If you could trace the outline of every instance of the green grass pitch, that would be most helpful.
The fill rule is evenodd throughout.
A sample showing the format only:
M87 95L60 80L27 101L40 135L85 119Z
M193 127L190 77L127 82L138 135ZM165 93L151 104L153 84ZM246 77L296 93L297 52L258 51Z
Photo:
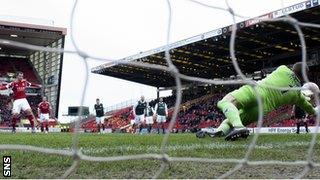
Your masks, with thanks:
M113 156L130 155L148 153L159 153L163 135L100 134L80 134L80 140L79 145L83 154L95 156ZM234 142L227 142L222 138L213 139L208 137L203 139L197 139L194 134L184 133L186 134L174 134L170 135L168 146L168 156L181 157L224 158L231 158L242 159L244 156L253 136L251 135L248 139ZM12 178L60 178L72 163L72 158L70 157L23 151L0 151L0 156L9 155L12 157ZM250 157L250 160L271 160L292 161L305 160L308 148L311 138L311 134L288 134L270 135L264 134L259 137L257 145ZM79 167L76 172L71 175L70 178L152 178L159 168L161 163L161 160L133 160L129 161L103 162L89 162L81 161ZM171 162L160 176L160 178L216 178L234 167L237 164L227 163L174 162ZM0 144L23 144L49 148L70 150L72 143L72 134L64 133L41 134L21 133L14 134L0 133ZM303 171L303 166L261 165L257 166L247 166L236 172L231 178L292 178ZM314 161L320 163L320 149L319 140L317 140L313 157ZM316 167L304 178L320 178L320 168Z

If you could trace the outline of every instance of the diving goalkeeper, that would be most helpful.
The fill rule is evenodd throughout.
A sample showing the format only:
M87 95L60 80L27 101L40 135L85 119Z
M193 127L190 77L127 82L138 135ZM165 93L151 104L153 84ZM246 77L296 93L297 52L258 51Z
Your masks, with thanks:
M260 81L256 82L260 85L256 89L262 99L263 109L263 113L264 115L284 105L297 105L310 115L315 115L318 110L319 112L319 107L315 108L309 103L308 99L303 95L302 91L294 90L278 90L266 87L262 85L285 88L301 87L303 79L302 74L302 62L294 64L292 69L291 69L284 65L280 66L268 76ZM249 134L249 130L245 126L258 120L258 113L259 115L257 97L254 88L248 85L245 85L240 88L231 92L218 102L218 107L224 114L226 118L220 125L212 136L225 136L225 140L235 140L239 138L247 138ZM308 83L310 89L314 92L319 92L319 89L317 85L313 83Z

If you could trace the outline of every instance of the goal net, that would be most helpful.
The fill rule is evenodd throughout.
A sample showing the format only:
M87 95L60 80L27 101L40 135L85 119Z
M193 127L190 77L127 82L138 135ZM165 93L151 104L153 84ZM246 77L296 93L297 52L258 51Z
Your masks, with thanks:
M74 39L75 29L73 28L76 11L79 1L75 0L72 11L71 20L71 36L72 42L76 50L41 47L28 44L0 39L0 44L10 44L11 46L33 50L47 52L78 54L86 65L85 71L86 73L85 84L82 92L81 103L81 107L83 106L87 92L88 78L90 72L88 64L88 59L92 59L97 60L111 64L123 64L146 68L151 68L170 73L175 80L176 86L176 99L173 113L168 128L168 132L163 138L161 146L161 153L157 154L151 154L147 153L131 155L98 157L99 156L90 156L83 154L79 147L79 121L76 122L75 129L72 140L72 146L70 150L45 148L28 145L20 145L0 144L0 150L21 150L49 154L72 157L73 161L72 165L66 170L62 178L66 178L76 171L81 161L102 162L111 162L129 160L134 160L153 159L161 161L160 167L152 177L155 178L161 177L166 168L170 167L170 163L177 162L181 163L185 162L206 163L208 166L216 164L236 164L216 177L207 177L210 178L225 178L232 177L237 172L249 167L260 166L269 166L300 167L295 177L298 178L303 178L315 168L320 168L320 163L313 160L314 153L317 143L317 137L318 133L313 133L306 155L305 160L293 161L267 160L256 161L249 158L253 153L258 141L260 134L259 128L261 128L263 123L263 104L260 96L257 93L257 100L259 111L259 119L257 122L257 131L253 134L244 156L236 158L209 158L179 157L169 156L168 151L168 144L170 141L170 133L176 122L182 97L182 80L217 85L248 84L255 88L259 85L255 81L248 79L241 69L237 60L236 49L237 31L239 27L237 27L236 18L248 18L236 13L237 11L231 7L225 8L218 7L195 0L188 0L196 6L201 6L212 9L212 11L223 11L228 13L233 20L229 45L229 50L232 64L236 72L241 78L241 80L222 80L208 79L190 76L180 73L178 68L174 64L171 59L170 52L170 35L174 27L171 23L174 10L171 5L172 1L167 0L166 4L169 13L168 18L168 24L165 53L166 65L159 65L141 62L129 61L114 61L100 57L95 57L80 49ZM281 17L272 19L268 18L256 18L251 21L268 23L277 22L286 23L294 27L297 36L299 37L301 49L301 58L304 68L307 66L307 48L304 34L302 28L306 27L318 30L320 25L300 21L290 16L289 13L284 12ZM269 88L284 90L299 90L302 88L282 88L269 86ZM306 69L304 69L303 76L305 82L309 82L309 77L307 76ZM316 123L316 132L318 132L319 126L319 114L317 114ZM317 95L316 100L316 105L319 106L319 98ZM304 4L311 3L314 1L305 1ZM226 1L227 6L230 2ZM267 173L265 178L269 177Z

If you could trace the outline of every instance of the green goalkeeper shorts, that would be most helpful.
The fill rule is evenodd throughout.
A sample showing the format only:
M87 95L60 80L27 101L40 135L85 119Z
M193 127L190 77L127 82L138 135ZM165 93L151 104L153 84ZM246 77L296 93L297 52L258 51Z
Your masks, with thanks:
M239 109L240 117L242 122L245 126L253 122L256 122L258 119L258 105L254 89L250 86L249 85L245 85L240 88L229 93L231 95L235 98L237 102L240 106L238 107Z

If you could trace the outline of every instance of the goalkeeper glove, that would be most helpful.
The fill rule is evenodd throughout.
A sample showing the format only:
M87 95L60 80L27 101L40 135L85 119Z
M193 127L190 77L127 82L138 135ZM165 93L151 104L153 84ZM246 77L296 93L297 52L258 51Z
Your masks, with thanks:
M318 106L314 108L315 114L315 115L320 114L320 106Z

